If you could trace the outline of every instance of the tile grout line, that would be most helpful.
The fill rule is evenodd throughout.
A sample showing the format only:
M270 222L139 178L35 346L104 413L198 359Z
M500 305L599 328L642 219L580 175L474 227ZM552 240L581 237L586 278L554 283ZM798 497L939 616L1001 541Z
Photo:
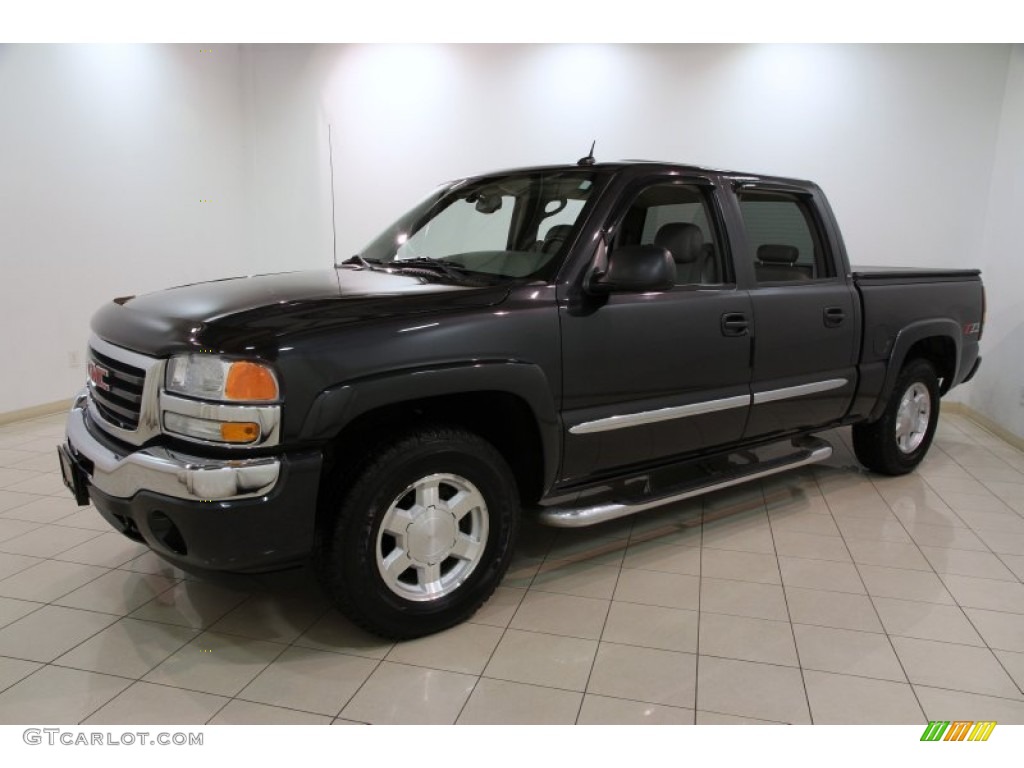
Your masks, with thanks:
M875 597L868 588L860 569L860 565L849 550L846 538L836 519L835 514L824 490L816 477L816 482L839 532L840 536L850 555L851 562L856 572L877 620L889 645L890 649L900 668L906 682L925 721L927 720L927 713L908 675L903 661L897 651L894 643L875 603ZM874 491L882 500L892 513L892 508L889 502L878 490L874 483L864 469L862 477L866 478ZM902 521L897 517L899 524L905 529Z
M695 644L694 679L694 725L696 725L699 708L699 685L700 663L701 656L700 651L700 635L702 612L702 598L704 574L703 556L704 552L704 536L705 516L707 505L706 497L701 497L701 507L700 514L701 518L700 533L698 540L699 551L698 558L697 622Z
M181 581L176 581L169 586L155 595L137 608L124 615L109 614L99 611L68 606L59 606L52 601L45 605L92 613L99 613L109 616L118 616L113 622L84 638L78 643L64 650L53 660L46 662L44 666L32 673L29 677L51 666L60 669L75 669L82 672L120 677L124 679L131 679L130 677L79 669L55 664L58 659L69 653L124 619L128 618L129 614L157 599L166 592L175 587ZM130 688L137 682L141 682L141 678L134 678L134 681L80 720L79 724L83 722ZM201 631L188 640L143 674L144 676L168 659L201 634ZM116 570L115 568L109 568L106 573L100 575L95 578L54 599L60 599L86 586Z
M219 713L237 699L238 695L242 692L266 671L289 650L295 646L295 640L299 639L306 632L326 615L327 611L324 612L310 620L303 630L297 633L293 639L286 644L283 644L284 648L266 665L247 682L207 719L206 724L216 717ZM230 609L214 622L211 623L211 627L222 620L235 611L241 608L247 603L253 600L255 596L251 594L249 596ZM254 638L246 638L251 640L255 640L259 642L273 642L275 641L258 640ZM205 632L209 632L210 628L196 635L196 639ZM231 636L237 636L230 633L219 633ZM333 722L340 715L335 715L332 719ZM347 705L347 700L341 708ZM157 667L152 667L151 671Z
M987 639L976 628L960 602L950 591L943 576L934 566L921 549L921 546L911 534L903 520L894 514L899 524L903 529L909 538L912 544L919 554L929 566L931 574L935 576L943 586L953 600L955 606L959 609L961 614L978 635L984 644L985 648L1017 689L1021 691L1021 687L1016 681L1008 672L1002 662L996 654L989 644ZM886 635L900 664L908 681L911 685L915 695L922 710L924 713L924 708L920 701L913 683L910 679L906 672L902 659L897 652L891 635L882 620L874 601L874 596L868 593L871 602L882 625ZM965 522L960 516L958 512L951 507L942 497L941 492L934 488L928 480L927 475L921 475L921 479L929 488L949 509L952 514L963 523ZM895 513L889 500L884 497L879 490L875 479L869 475L868 479L875 491L883 500L890 509ZM979 646L967 646L964 644L952 643L945 641L921 638L922 641L936 642L948 645L959 645L963 647L969 647L976 648ZM860 565L854 558L854 565L863 582L863 577L860 573ZM955 464L963 470L963 468L953 457L949 457ZM962 691L964 693L974 693L977 695L987 695L985 694L978 694L978 692ZM1003 581L1001 580L988 579L992 581ZM950 456L943 450L944 455ZM987 544L983 539L981 543ZM971 531L975 530L967 526ZM941 446L936 446L941 450ZM926 573L930 571L920 571Z
M615 579L608 602L601 629L598 635L594 656L591 662L581 696L574 723L578 724L589 690L590 683L600 652L612 606L615 601L615 595L622 572L626 555L629 549L632 532L635 525L635 516L630 520L629 535L626 539L626 546L618 566Z
M765 510L768 522L769 534L772 538L772 544L775 555L776 566L779 576L779 584L785 606L792 640L805 697L805 701L811 726L814 724L814 713L809 696L804 668L795 634L795 627L789 605L789 601L781 569L778 550L775 542L774 529L771 517L768 513L768 499L765 487L765 480L758 481Z
M954 595L954 600L956 603L965 619L968 623L981 639L987 649L998 665L1002 670L1007 677L1020 693L1024 697L1024 685L1018 681L1016 677L1010 673L1003 661L991 646L988 640L982 632L978 628L975 623L965 609L965 606L961 605L960 601L955 598ZM999 558L998 554L993 551L989 545L985 540L978 537L987 548L988 546L989 553L996 557L999 562L1003 562L1001 558ZM936 570L936 574L942 582L948 592L948 587L940 574ZM951 457L958 465L970 474L968 470L957 462L956 461L955 457ZM981 484L991 491L983 481L976 481L981 483ZM950 507L951 511L959 517L958 513ZM939 496L941 499L941 493L935 491ZM925 482L928 483L927 478L925 478ZM1020 580L1018 576L1018 583L1020 583ZM985 610L983 609L975 609L978 610ZM993 493L994 497L996 495ZM1015 573L1013 575L1017 575Z
M1006 553L998 553L994 551L989 543L978 535L978 530L961 519L961 522L964 522L975 536L985 547L985 551L992 555L1016 578L1017 582L1024 584L1024 579L1011 568L1007 564L1001 555ZM977 482L981 483L991 495L999 500L1016 514L1017 518L1024 520L1024 515L1008 505L1005 501L990 489L985 481L975 478ZM951 460L969 474L971 474L969 468L962 464L953 456L949 456L948 451L946 455L951 457ZM959 518L959 514L943 499L944 503L950 506L951 511ZM932 490L942 499L942 494L932 486ZM928 481L927 477L924 477L924 481L931 487L931 485ZM975 441L972 441L975 445L979 445ZM981 577L973 577L977 579Z
M139 682L142 678L132 678L128 676L112 674L104 672L98 672L94 670L83 670L78 668L55 663L58 659L74 650L106 630L128 616L118 616L114 621L86 637L74 645L64 650L55 658L49 661L45 662L34 661L43 665L18 682L21 682L41 672L48 667L53 667L57 669L68 669L89 674L96 674L133 681L123 689L117 693L94 710L90 712L78 722L80 724L93 715L98 710L112 701L133 686L135 682ZM89 613L101 613L85 609L73 608L66 606L55 606L67 608L70 610L79 610ZM167 655L164 660L178 651L184 644ZM109 616L111 616L115 614L103 614Z
M455 717L452 724L455 725L462 716L471 699L483 678L487 668L490 664L513 622L535 581L537 576L540 572L547 560L554 542L554 537L552 540L545 549L544 556L540 558L540 564L535 572L530 577L529 582L526 587L522 589L522 594L513 612L505 626L501 628L501 633L496 644L489 654L487 659L483 666L467 696ZM515 553L513 553L512 559L515 560ZM481 625L485 627L490 625ZM353 698L356 696L353 693ZM499 583L499 587L502 585Z

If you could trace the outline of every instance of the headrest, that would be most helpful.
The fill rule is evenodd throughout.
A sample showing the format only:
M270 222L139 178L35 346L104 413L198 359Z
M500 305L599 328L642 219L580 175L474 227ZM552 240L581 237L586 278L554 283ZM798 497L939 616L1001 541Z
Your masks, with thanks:
M757 252L757 260L763 264L786 265L790 265L795 264L799 256L799 250L794 246L775 244L765 244L758 247Z
M670 251L676 263L693 263L700 254L704 242L702 233L699 227L689 223L675 222L663 225L657 232L654 239L654 243Z
M541 250L550 253L558 250L571 233L574 226L570 224L552 225L545 235Z

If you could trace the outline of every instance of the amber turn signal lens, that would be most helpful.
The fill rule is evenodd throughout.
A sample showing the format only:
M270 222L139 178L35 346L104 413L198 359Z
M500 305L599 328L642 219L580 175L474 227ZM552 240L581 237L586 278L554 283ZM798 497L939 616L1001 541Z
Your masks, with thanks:
M277 383L272 372L265 366L255 363L244 361L231 363L225 385L225 395L228 399L243 401L264 401L277 399L278 395Z
M246 443L255 441L260 436L260 428L258 424L249 422L231 422L220 424L221 437L225 442L236 443Z

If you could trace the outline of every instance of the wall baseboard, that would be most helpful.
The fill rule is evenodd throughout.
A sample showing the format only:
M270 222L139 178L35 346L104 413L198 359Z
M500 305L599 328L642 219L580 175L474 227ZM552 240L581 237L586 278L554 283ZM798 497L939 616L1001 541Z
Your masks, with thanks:
M38 417L62 412L70 409L72 403L72 399L66 399L22 409L6 412L0 412L0 425L26 420Z
M962 415L973 421L980 426L1019 450L1024 451L1024 438L1015 434L969 406L960 402L943 402L941 408L943 413L952 413Z

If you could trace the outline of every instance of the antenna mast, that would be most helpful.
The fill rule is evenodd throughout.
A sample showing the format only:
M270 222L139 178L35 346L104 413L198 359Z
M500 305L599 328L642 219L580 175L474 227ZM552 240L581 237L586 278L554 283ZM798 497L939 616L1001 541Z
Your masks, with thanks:
M331 198L331 215L333 248L333 261L335 266L337 266L337 247L336 224L335 188L333 160L332 125L328 123L329 164L330 168Z
M579 159L577 164L581 166L590 166L595 164L596 160L594 156L594 149L596 145L596 138L592 143L590 150L588 155L584 157Z

